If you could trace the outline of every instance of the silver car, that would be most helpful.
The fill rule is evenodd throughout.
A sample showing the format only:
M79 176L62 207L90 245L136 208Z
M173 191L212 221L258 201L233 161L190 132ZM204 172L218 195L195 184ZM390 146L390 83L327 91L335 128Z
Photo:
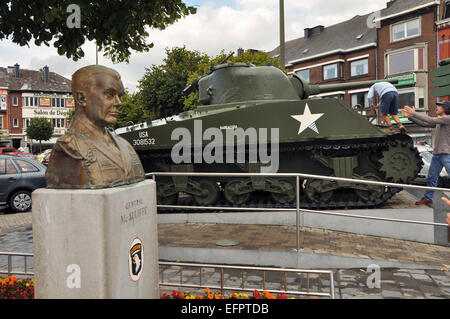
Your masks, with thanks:
M8 205L15 212L26 212L30 210L32 205L31 200L31 193L36 189L46 187L45 173L46 167L35 160L30 158L14 155L0 155L0 205Z
M414 184L427 185L427 179L428 173L433 155L433 148L429 146L420 146L416 146L416 147L421 157L423 162L423 166L418 176L414 181ZM438 187L449 187L450 183L450 178L445 168L441 171L438 183Z

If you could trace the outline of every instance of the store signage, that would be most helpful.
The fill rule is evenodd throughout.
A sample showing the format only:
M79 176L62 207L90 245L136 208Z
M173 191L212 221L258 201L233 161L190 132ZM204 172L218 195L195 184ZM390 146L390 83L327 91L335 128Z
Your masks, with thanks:
M40 98L40 106L44 106L49 107L51 102L50 98Z
M54 108L48 109L50 108L32 108L28 107L22 109L22 117L25 118L43 117L52 118L65 118L69 111L63 108L61 109Z
M400 114L398 114L399 116L400 122L403 123L412 123L408 118ZM389 119L390 117L392 123L395 123L394 118L393 120L392 116L389 116Z
M398 79L398 83L393 85L397 87L402 86L408 86L415 85L416 81L415 77L415 73L407 73L405 74L396 75L388 76L386 78L387 80L392 79Z
M66 107L74 107L74 100L72 99L66 99Z
M30 95L28 96L39 97L54 97L65 98L69 98L72 96L68 94L54 93L48 93L42 92L40 93L23 94L23 96Z
M7 109L7 95L5 94L0 94L0 110L2 110L2 111Z

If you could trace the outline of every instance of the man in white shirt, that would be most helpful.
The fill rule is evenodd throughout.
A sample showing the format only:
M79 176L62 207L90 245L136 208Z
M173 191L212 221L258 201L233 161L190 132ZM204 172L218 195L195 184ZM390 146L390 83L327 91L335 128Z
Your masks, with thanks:
M378 82L371 86L368 95L369 106L373 106L373 102L375 95L379 97L381 101L378 107L386 124L388 127L386 131L387 134L394 134L395 130L392 125L389 115L391 115L394 120L397 124L399 129L402 134L406 134L406 129L401 123L398 114L398 91L391 83L387 82Z

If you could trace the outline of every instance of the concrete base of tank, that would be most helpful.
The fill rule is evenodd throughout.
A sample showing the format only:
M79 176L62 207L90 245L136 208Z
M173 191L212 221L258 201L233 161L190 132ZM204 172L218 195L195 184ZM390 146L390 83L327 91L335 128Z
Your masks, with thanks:
M302 226L359 234L377 236L433 244L447 244L447 237L437 238L435 233L441 233L443 227L406 223L327 215L306 212L301 216ZM236 212L210 213L204 212L198 213L194 211L190 213L158 214L158 223L202 223L225 224L245 224L291 226L296 226L296 212ZM390 218L416 221L445 223L445 212L436 211L432 208L425 206L418 206L414 204L417 199L404 191L395 196L382 207L374 209L333 210L329 213L341 213L360 216Z
M304 213L303 224L300 234L300 250L296 251L296 212L248 212L230 213L217 213L158 214L159 228L160 256L161 260L182 260L186 262L235 264L297 268L345 268L366 267L372 263L383 267L425 269L449 268L450 252L446 227L383 221L308 213ZM397 204L387 203L386 207L375 209L330 211L334 213L344 213L356 215L444 223L446 210L414 206L415 197L401 192L394 201L401 199ZM235 244L226 247L219 245L224 239ZM402 197L408 201L402 203Z

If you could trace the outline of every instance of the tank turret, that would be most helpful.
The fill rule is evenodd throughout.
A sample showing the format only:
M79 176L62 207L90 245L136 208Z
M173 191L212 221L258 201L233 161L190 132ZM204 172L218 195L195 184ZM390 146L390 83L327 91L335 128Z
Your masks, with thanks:
M245 101L260 100L279 100L283 99L292 100L297 100L306 99L312 95L340 90L367 88L380 81L376 80L324 85L312 85L302 78L294 74L287 75L279 69L272 66L266 66L256 67L252 64L248 63L233 63L229 62L212 68L208 74L202 77L184 90L186 95L190 93L194 90L198 89L200 102L204 105L221 104ZM384 80L393 83L397 83L398 79Z

